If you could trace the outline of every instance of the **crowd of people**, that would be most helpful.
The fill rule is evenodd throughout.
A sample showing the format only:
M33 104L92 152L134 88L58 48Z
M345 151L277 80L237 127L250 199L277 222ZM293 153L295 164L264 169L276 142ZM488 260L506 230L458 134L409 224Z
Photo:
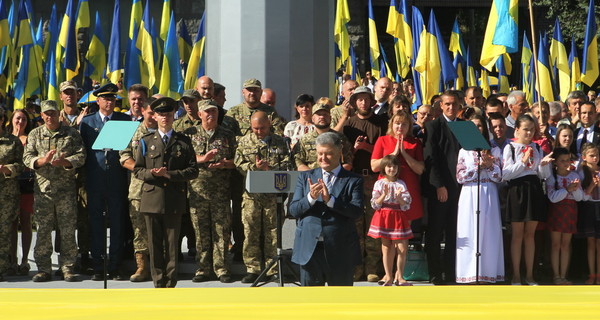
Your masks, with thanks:
M45 282L57 275L66 281L79 281L81 273L90 273L93 280L115 279L136 282L153 280L156 287L175 287L181 243L185 237L198 265L192 280L232 282L230 258L243 260L246 270L242 283L253 283L276 254L277 228L277 195L250 193L243 186L249 170L305 170L287 213L297 219L298 231L316 224L320 230L309 239L297 232L293 261L301 265L302 285L349 285L362 279L384 285L410 286L404 275L409 248L425 246L430 281L435 284L468 283L503 283L537 285L544 266L551 270L553 284L570 284L583 276L586 284L600 284L600 129L596 115L600 100L575 90L563 101L528 103L523 91L483 96L480 87L445 91L411 113L414 89L410 81L399 84L385 77L376 80L369 76L361 86L355 81L344 77L337 106L327 97L316 99L309 94L299 94L294 107L295 119L288 122L275 111L276 94L256 79L247 79L242 86L243 102L225 110L225 87L206 76L199 78L195 89L186 90L179 101L151 94L144 85L132 85L125 94L129 108L126 112L115 111L120 88L110 83L95 89L96 104L79 106L80 90L73 80L60 84L60 101L45 100L36 107L11 111L0 109L0 280L9 275L29 275L28 253L32 240L32 220L38 233L33 255L38 269L32 281ZM93 145L107 121L135 121L140 122L127 149L119 151L93 150ZM490 145L481 152L463 149L447 124L456 121L471 121ZM123 267L125 245L131 233L136 270L132 275ZM53 250L58 251L60 268L54 274L50 258ZM106 220L110 229L109 255L104 254ZM265 271L270 281L280 276L275 268ZM20 229L23 252L18 260L17 237ZM56 231L55 244L50 237Z

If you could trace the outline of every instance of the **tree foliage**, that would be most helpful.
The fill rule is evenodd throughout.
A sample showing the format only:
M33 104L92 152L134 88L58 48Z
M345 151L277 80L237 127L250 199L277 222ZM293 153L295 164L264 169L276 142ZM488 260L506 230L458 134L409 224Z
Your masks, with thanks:
M574 37L576 43L579 48L582 48L585 36L586 24L589 1L585 0L534 0L534 7L547 7L548 10L545 16L553 23L545 30L551 30L550 34L554 32L554 21L557 16L561 25L562 36L565 42L570 42L571 37ZM598 26L598 15L600 12L600 6L595 6L596 22Z

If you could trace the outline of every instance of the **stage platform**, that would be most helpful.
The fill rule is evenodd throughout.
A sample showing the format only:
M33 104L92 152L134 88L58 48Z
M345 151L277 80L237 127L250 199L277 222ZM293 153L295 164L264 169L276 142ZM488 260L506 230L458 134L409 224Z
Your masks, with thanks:
M556 319L600 319L600 286L418 286L408 287L333 287L311 288L290 287L280 288L199 288L159 289L0 289L0 308L3 319L104 319L261 319L426 319Z

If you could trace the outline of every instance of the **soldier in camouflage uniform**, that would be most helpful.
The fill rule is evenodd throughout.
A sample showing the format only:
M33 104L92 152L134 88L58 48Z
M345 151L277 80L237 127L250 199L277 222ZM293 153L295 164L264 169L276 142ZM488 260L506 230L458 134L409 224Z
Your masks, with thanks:
M248 274L242 279L242 283L253 283L261 272L261 262L268 264L276 252L277 231L276 218L276 195L251 193L244 191L242 206L242 218L245 238L243 248L243 258ZM253 113L251 120L252 132L239 139L235 157L235 164L240 172L245 175L249 171L266 170L286 170L289 163L289 156L286 144L282 137L271 133L271 125L268 115L261 111ZM276 271L273 267L266 275L273 276ZM265 241L260 242L261 236Z
M120 162L122 166L131 172L128 195L129 203L129 213L134 233L133 246L137 268L134 274L130 276L130 282L141 282L150 280L150 270L148 262L148 242L146 226L144 217L140 210L141 189L143 181L135 177L133 173L135 165L134 155L136 154L140 139L145 135L156 131L157 127L157 123L153 117L154 113L147 102L147 98L145 98L145 102L141 109L143 120L138 127L135 132L130 143L127 148L119 152Z
M192 89L188 89L190 90L185 90L181 98L181 101L186 112L184 116L176 120L173 125L173 130L178 132L182 132L186 129L192 127L200 125L201 121L198 114L198 108L197 103L201 99L200 95L197 90Z
M4 281L3 275L6 271L9 265L9 261L11 226L17 217L17 212L19 205L20 194L19 185L17 178L23 170L22 158L23 152L23 147L20 140L5 129L6 115L4 109L0 107L0 204L0 281Z
M235 106L228 110L226 117L231 117L237 125L237 130L236 135L243 136L251 132L250 119L253 113L257 111L261 111L266 113L273 126L272 132L282 136L285 125L285 120L278 115L274 108L260 102L262 91L262 87L261 82L255 79L248 79L243 84L242 93L244 97L244 102ZM244 241L243 232L243 226L241 222L241 205L243 190L243 185L238 183L244 179L237 171L231 175L232 221L232 230L235 243L232 249L234 253L234 258L238 257L242 249L241 245ZM232 128L228 128L233 131Z
M230 224L229 185L230 173L235 167L233 160L235 154L236 142L235 134L218 125L218 106L213 100L203 100L198 103L199 112L202 122L201 126L191 127L184 131L191 139L195 151L199 174L197 178L190 181L188 190L190 207L190 213L196 237L196 249L198 253L198 268L192 280L196 282L209 281L212 270L222 283L227 283L232 281L230 274L229 265L226 255L230 240Z
M37 238L34 250L34 256L39 272L32 278L36 282L43 282L51 280L51 258L52 250L51 233L55 224L60 232L61 246L59 263L61 267L64 279L69 282L78 280L73 271L73 267L77 254L77 248L75 240L75 234L77 210L75 177L76 169L83 165L86 157L81 136L76 129L63 125L59 120L59 113L57 103L51 100L42 101L41 111L45 125L34 129L30 132L23 157L24 164L35 171L34 198L34 220L37 226Z
M330 107L325 104L317 103L312 108L312 122L316 129L304 135L294 147L295 161L298 171L305 171L320 167L317 161L316 146L315 142L318 135L325 132L333 132L338 135L341 140L343 145L342 152L342 160L341 162L344 169L351 171L352 167L353 155L351 145L345 135L337 132L330 128L331 117L330 114Z
M344 124L347 119L354 115L355 111L355 107L351 106L349 102L350 98L354 91L358 87L358 83L354 80L346 80L342 86L342 95L344 99L340 105L335 107L331 111L331 128L341 133L343 129Z

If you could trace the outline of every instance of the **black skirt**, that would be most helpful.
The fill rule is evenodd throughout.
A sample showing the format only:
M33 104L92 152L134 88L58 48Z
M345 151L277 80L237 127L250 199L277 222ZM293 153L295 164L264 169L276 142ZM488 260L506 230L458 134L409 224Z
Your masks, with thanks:
M589 238L593 238L600 239L600 202L590 201L579 201L578 220L578 230L581 235Z
M544 193L541 181L537 175L527 175L509 181L507 200L507 217L510 222L519 222L536 221L545 222L547 218L547 199Z

